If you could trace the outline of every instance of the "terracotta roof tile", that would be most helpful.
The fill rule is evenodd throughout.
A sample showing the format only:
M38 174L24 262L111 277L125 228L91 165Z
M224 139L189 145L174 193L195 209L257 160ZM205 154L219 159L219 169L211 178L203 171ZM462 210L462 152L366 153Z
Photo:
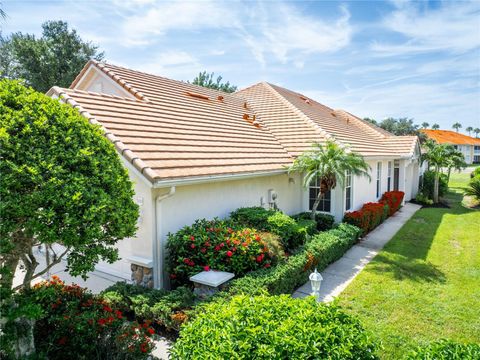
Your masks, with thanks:
M480 139L471 137L463 134L448 130L442 130L422 129L421 131L426 134L429 138L434 140L440 143L454 144L461 145L480 145Z
M65 101L75 107L92 122L101 125L107 137L114 143L118 150L152 181L229 175L247 173L284 171L295 157L311 147L312 142L324 142L330 138L342 143L351 145L352 149L366 156L403 156L414 152L417 141L415 137L396 137L342 110L334 110L302 95L267 83L261 83L236 93L230 94L116 66L92 61L88 63L72 84L70 89L53 88L49 93L58 95ZM131 98L96 93L75 89L88 67L93 65L132 94Z

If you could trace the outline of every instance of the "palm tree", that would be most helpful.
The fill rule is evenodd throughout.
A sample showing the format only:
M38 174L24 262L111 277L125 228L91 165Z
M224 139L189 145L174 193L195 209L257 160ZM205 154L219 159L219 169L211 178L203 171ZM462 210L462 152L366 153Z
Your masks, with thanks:
M435 130L441 129L439 128L441 127L437 124L433 124L431 128Z
M432 140L427 140L423 145L426 151L421 155L422 163L427 161L430 169L432 165L435 176L434 181L434 192L433 199L434 203L438 203L439 199L439 180L442 167L448 167L453 168L458 165L461 167L460 160L464 162L463 156L464 155L454 149L452 145L446 144L439 144Z
M472 131L475 133L476 137L477 139L478 137L478 136L480 133L480 128L476 128Z
M452 127L452 128L456 129L457 132L459 132L459 129L463 127L462 126L460 123L457 122L453 124Z
M470 126L465 129L468 133L470 137L472 130L473 132L473 127Z
M427 122L423 122L421 125L422 128L425 129L429 127L429 123Z
M345 178L347 173L358 176L364 176L371 179L368 173L370 167L365 161L362 156L343 147L333 141L329 140L323 145L318 143L312 144L311 150L305 152L296 158L292 165L288 169L289 172L299 172L304 174L304 186L308 187L318 178L320 182L320 191L312 207L311 219L315 219L316 211L324 195L329 191L335 188L338 182L343 186Z
M459 171L467 167L464 156L461 152L457 150L452 146L447 146L448 153L445 160L445 166L448 170L447 179L447 183L449 182L452 168L458 171Z

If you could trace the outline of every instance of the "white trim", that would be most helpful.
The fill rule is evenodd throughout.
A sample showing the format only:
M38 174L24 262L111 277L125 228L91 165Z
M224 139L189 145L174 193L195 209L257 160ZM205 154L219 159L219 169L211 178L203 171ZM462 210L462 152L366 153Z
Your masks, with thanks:
M350 171L350 208L348 209L346 209L346 203L347 193L346 195L347 187L347 175L345 178L345 183L343 187L343 195L344 195L342 200L343 204L343 213L348 212L346 211L351 211L353 207L354 201L353 195L354 191L353 192L354 186L354 177L352 173Z
M142 266L148 268L153 268L153 261L152 259L138 256L130 255L132 256L126 256L125 259L131 263L134 264Z
M211 182L213 180L218 182L222 181L237 180L249 178L268 176L286 174L289 172L286 170L273 170L275 171L260 172L256 172L233 174L215 175L209 176L193 177L177 179L165 180L158 180L153 184L153 188L161 188L175 186L196 184L205 183Z

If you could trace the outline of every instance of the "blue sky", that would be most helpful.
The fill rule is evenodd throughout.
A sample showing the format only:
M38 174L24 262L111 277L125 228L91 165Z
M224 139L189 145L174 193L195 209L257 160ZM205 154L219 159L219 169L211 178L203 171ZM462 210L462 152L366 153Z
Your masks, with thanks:
M480 2L382 1L250 2L221 2L207 1L185 2L160 2L151 0L75 1L1 1L9 19L1 27L4 35L17 31L40 34L42 21L63 19L86 40L91 40L104 50L108 62L180 80L191 80L200 70L214 71L241 88L260 81L268 81L305 94L333 108L342 108L362 117L372 117L380 120L386 117L412 117L417 122L437 123L447 130L457 120L465 126L480 127Z

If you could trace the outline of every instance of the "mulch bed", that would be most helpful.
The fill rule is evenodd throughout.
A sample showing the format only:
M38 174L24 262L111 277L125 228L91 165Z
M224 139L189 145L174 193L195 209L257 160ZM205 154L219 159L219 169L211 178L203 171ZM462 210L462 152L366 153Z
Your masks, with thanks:
M415 204L423 206L421 207L424 208L450 208L450 205L445 201L440 201L440 202L435 204L431 204L431 205L418 202L413 199L409 202Z

